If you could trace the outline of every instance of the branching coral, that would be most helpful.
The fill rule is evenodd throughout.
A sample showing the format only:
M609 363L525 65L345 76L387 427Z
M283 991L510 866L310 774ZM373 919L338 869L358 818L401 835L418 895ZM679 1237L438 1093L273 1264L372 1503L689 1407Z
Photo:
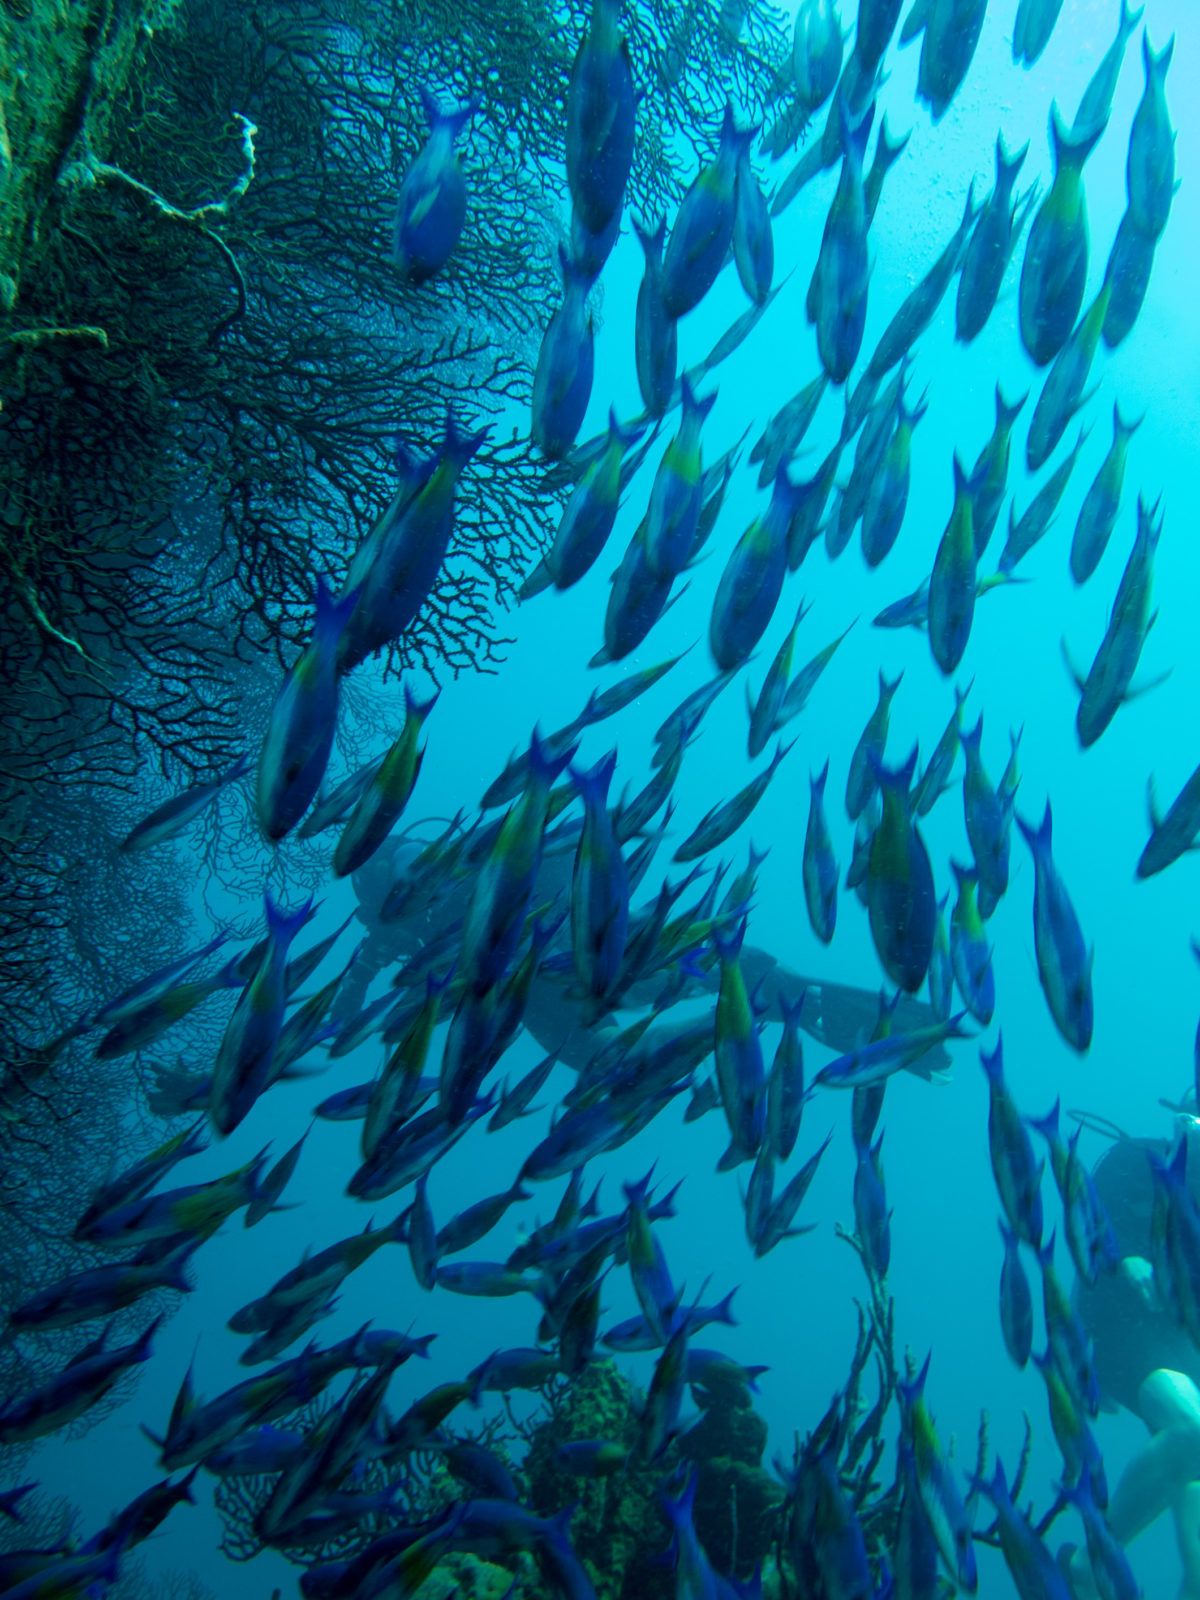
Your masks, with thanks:
M0 967L10 1059L25 1059L69 1019L80 953L64 929L89 913L48 818L96 833L106 856L102 808L150 765L170 787L229 763L264 717L279 666L308 627L314 572L341 577L352 549L392 494L391 437L398 430L425 449L437 438L448 392L498 416L524 397L531 335L551 286L536 208L493 234L473 229L455 282L420 300L404 291L385 258L386 212L396 173L422 136L399 85L412 89L383 32L367 46L323 12L277 14L223 6L197 9L172 32L155 36L145 70L128 89L120 136L99 143L109 121L80 112L72 160L63 160L0 352L0 449L7 465L0 553L0 671L5 703L0 749ZM405 657L452 669L489 659L498 646L490 612L509 592L546 530L526 451L498 440L482 455L467 487L461 537L427 613L404 647ZM491 271L512 290L477 316ZM498 150L496 183L515 182L515 159ZM79 91L100 94L106 82L93 71Z
M351 554L394 493L393 438L420 452L436 447L448 401L491 436L463 476L457 529L438 587L384 668L420 663L435 674L492 664L505 644L497 617L547 536L556 505L524 440L533 354L558 292L553 245L565 226L564 107L570 64L586 15L578 3L563 16L545 0L318 1L285 7L88 3L56 33L58 8L31 0L0 18L0 291L10 315L0 340L0 695L0 1084L12 1298L73 1265L69 1211L96 1173L98 1146L127 1124L133 1072L98 1070L72 1026L82 1013L142 972L147 948L169 960L186 940L187 911L166 853L130 864L111 843L158 794L226 766L257 735L279 675L309 628L315 576L341 582ZM630 43L647 96L629 206L649 213L675 204L731 88L746 113L762 109L785 41L778 15L759 1L737 25L700 0L647 0L627 7ZM471 194L466 231L446 273L415 290L389 260L390 215L400 176L425 137L415 89L424 80L443 98L479 91L484 104L462 145ZM264 868L244 839L220 870L257 890Z

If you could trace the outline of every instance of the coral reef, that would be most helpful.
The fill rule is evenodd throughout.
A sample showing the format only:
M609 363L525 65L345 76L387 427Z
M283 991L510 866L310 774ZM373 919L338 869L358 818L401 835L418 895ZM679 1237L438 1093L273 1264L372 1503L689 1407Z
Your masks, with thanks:
M695 1520L710 1561L718 1572L734 1576L749 1575L771 1550L783 1496L779 1483L761 1464L767 1441L767 1423L753 1408L751 1391L735 1377L725 1376L691 1392L702 1408L701 1420L679 1440L680 1454L697 1465Z
M675 1589L674 1573L663 1558L671 1537L661 1502L662 1489L676 1468L698 1467L696 1525L716 1569L745 1576L769 1559L778 1533L783 1490L761 1464L767 1435L766 1423L753 1409L745 1386L727 1380L695 1393L704 1408L700 1422L659 1461L647 1467L632 1456L625 1468L594 1481L565 1472L556 1454L563 1444L601 1438L633 1449L637 1432L633 1388L611 1360L596 1360L572 1381L554 1380L544 1392L544 1404L519 1424L511 1413L497 1415L485 1424L479 1439L512 1463L523 1505L547 1519L572 1506L571 1541L601 1600L669 1600ZM253 1523L274 1486L272 1478L223 1480L215 1500L225 1526L224 1552L235 1560L250 1560L261 1548ZM406 1468L390 1475L405 1515L415 1521L434 1515L462 1494L435 1453L418 1451ZM460 1574L457 1556L442 1564L429 1599L448 1593L443 1573L490 1595L498 1568L469 1560ZM296 1563L347 1557L367 1541L360 1528L332 1547L283 1550ZM522 1592L538 1596L551 1593L523 1556ZM313 1427L324 1412L324 1403L310 1407L285 1425L303 1430ZM388 1480L370 1475L359 1487L374 1491Z
M555 1458L560 1446L575 1441L604 1439L633 1448L637 1426L631 1410L632 1388L610 1359L591 1362L581 1375L553 1391L548 1414L528 1432L529 1450L522 1467L531 1508L547 1517L577 1502L571 1525L572 1544L593 1580L600 1600L665 1599L674 1592L673 1576L655 1560L666 1547L670 1533L657 1496L663 1468L642 1469L634 1460L624 1472L592 1482L565 1472Z
M67 7L52 0L11 0L0 16L0 311L14 308L27 264L36 262L46 212L68 153L82 134L96 150L106 150L121 104L142 61L151 32L169 18L179 0L91 0ZM38 338L70 339L71 332L39 330ZM77 329L73 336L87 341L87 333Z
M716 1571L747 1577L772 1549L784 1492L762 1464L768 1429L745 1386L731 1377L691 1391L703 1410L700 1419L669 1451L664 1461L645 1468L632 1458L626 1471L592 1483L565 1473L554 1457L561 1445L577 1440L606 1439L633 1447L637 1429L631 1386L611 1361L595 1361L554 1400L547 1417L533 1428L523 1470L532 1507L547 1516L576 1501L571 1537L603 1600L648 1600L674 1594L674 1575L661 1559L671 1534L661 1506L661 1488L673 1468L691 1463L697 1468L696 1526Z
M445 1558L435 1571L414 1593L414 1600L501 1600L511 1591L514 1574L507 1569L481 1560L474 1556L458 1553Z

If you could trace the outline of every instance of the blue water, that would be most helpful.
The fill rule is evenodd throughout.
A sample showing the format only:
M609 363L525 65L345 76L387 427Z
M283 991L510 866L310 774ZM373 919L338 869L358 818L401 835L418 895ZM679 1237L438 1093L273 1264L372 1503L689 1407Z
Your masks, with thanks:
M1008 760L1009 730L1023 729L1018 813L1032 821L1053 800L1055 857L1095 955L1095 1043L1081 1059L1059 1039L1042 996L1033 955L1031 858L1014 836L1011 888L989 926L1008 1081L1023 1109L1087 1108L1140 1135L1170 1131L1159 1097L1178 1099L1189 1084L1200 979L1189 947L1197 866L1187 857L1151 882L1134 882L1152 773L1167 804L1195 765L1196 625L1200 580L1192 523L1200 416L1195 187L1200 124L1191 114L1200 25L1186 0L1149 0L1145 19L1156 46L1178 35L1168 83L1181 185L1136 329L1118 351L1097 356L1098 392L1082 415L1091 431L1053 530L1022 564L1023 583L982 600L958 680L975 679L965 721L985 713L984 761L995 780ZM1018 341L1015 262L996 314L969 348L954 343L953 288L915 354L913 390L929 389L930 412L915 434L909 511L893 554L868 573L855 543L834 566L819 543L786 591L747 677L756 689L803 596L813 604L797 643L796 664L859 619L791 733L798 741L752 820L722 853L743 864L748 842L769 850L750 919L750 938L797 971L870 988L882 981L863 908L843 893L833 946L820 948L805 916L800 873L810 773L831 759L827 812L843 872L854 835L841 804L849 755L875 702L877 671L905 676L892 710L889 758L931 751L954 702L921 634L873 630L870 617L927 577L951 506L951 452L971 462L991 432L995 382L1010 396L1040 382ZM893 1081L883 1116L898 1351L933 1355L928 1394L942 1436L968 1471L981 1411L1011 1472L1031 1415L1036 1443L1027 1489L1042 1512L1060 1471L1038 1374L1014 1370L1000 1341L998 1204L986 1152L987 1093L975 1043L958 1044L950 1082ZM816 1423L847 1372L864 1281L834 1223L853 1226L849 1100L827 1094L808 1106L794 1165L835 1134L801 1216L818 1227L755 1263L745 1242L738 1175L713 1172L727 1132L719 1113L687 1127L676 1103L631 1145L596 1164L608 1208L619 1205L619 1183L655 1163L664 1184L683 1179L678 1219L659 1228L675 1280L716 1299L738 1284L736 1329L722 1330L721 1347L742 1361L769 1364L759 1403L780 1453ZM913 130L908 150L889 176L870 235L872 274L864 355L958 224L968 183L990 189L997 128L1010 148L1031 140L1021 184L1051 177L1045 120L1053 97L1070 116L1115 27L1116 0L1067 0L1047 53L1026 73L1009 58L1014 0L993 0L968 79L937 128L914 99L918 47L891 52L883 104L893 131ZM225 1318L298 1258L364 1225L369 1210L344 1197L357 1129L316 1123L289 1198L305 1204L247 1233L236 1219L197 1255L197 1289L172 1316L131 1400L83 1438L41 1446L26 1473L73 1500L87 1532L159 1475L140 1423L159 1429L189 1360L206 1397L244 1376ZM428 754L410 815L446 816L473 803L534 726L557 728L623 669L586 670L600 638L609 579L649 495L654 456L631 486L606 555L573 591L543 594L503 620L514 640L501 671L448 682L428 727ZM810 185L776 226L777 275L793 274L753 337L714 375L720 397L703 436L708 460L766 418L818 370L803 299L837 170ZM336 1316L317 1330L328 1341L366 1322L438 1334L430 1362L406 1366L393 1383L393 1407L479 1363L494 1347L532 1343L535 1309L527 1297L479 1303L417 1288L404 1251L386 1249L347 1281ZM684 662L637 705L585 735L582 763L619 746L616 789L646 780L652 731L682 696L709 676L706 621L726 553L765 499L745 464L735 477L709 550L682 597L623 667L631 672L694 645ZM1096 747L1080 752L1061 640L1090 662L1133 538L1138 491L1166 511L1155 581L1161 613L1143 655L1142 678L1173 669L1165 686L1123 708ZM595 384L582 438L640 409L630 341L642 253L627 230L602 276ZM271 1554L237 1568L215 1554L221 1533L201 1477L198 1509L177 1512L144 1553L151 1570L191 1568L222 1597L291 1593L296 1571ZM187 1182L228 1170L268 1142L280 1153L308 1126L316 1100L375 1071L371 1044L312 1083L278 1085L233 1136L189 1165ZM1121 520L1097 575L1080 591L1070 582L1066 555L1079 504L1110 443L1112 401L1145 420L1130 448ZM748 779L744 686L737 682L715 705L684 762L676 838ZM1123 205L1126 135L1142 89L1139 30L1129 48L1107 131L1085 170L1092 246L1085 306L1098 288ZM429 1192L438 1221L509 1182L548 1120L547 1112L495 1135L472 1134L434 1170ZM747 303L731 267L680 330L681 368L699 359ZM956 788L923 827L941 893L968 847ZM1147 1596L1174 1594L1179 1564L1166 1518L1129 1551ZM1112 1484L1146 1431L1125 1412L1096 1424ZM563 1185L554 1182L470 1255L502 1258L534 1215L549 1216ZM827 393L796 474L814 471L840 424L841 396ZM348 885L329 885L313 936L330 931L354 906ZM1016 434L1009 480L1022 510L1034 491L1022 457L1031 400ZM605 1280L605 1325L637 1309L625 1272ZM997 1553L980 1548L982 1594L1014 1593ZM389 734L402 709L399 685L385 684L374 702ZM500 1069L513 1079L541 1054L525 1037ZM560 1067L541 1100L551 1104L572 1080ZM385 1222L407 1202L401 1193L373 1210ZM642 893L653 892L668 864L662 851ZM829 1055L805 1038L809 1073ZM650 1357L621 1362L646 1383ZM185 843L177 847L180 870L199 870ZM1003 542L1005 508L985 568ZM1089 1160L1104 1145L1085 1133Z

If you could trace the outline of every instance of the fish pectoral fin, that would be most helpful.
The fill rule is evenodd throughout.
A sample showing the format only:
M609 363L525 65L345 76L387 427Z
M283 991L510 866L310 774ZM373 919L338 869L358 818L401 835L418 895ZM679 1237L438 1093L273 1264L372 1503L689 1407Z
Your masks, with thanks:
M1078 691L1082 696L1085 688L1086 678L1072 659L1065 636L1063 636L1060 642L1063 658L1069 673Z
M1127 702L1140 698L1166 682L1171 676L1173 669L1170 668L1139 685L1129 685L1122 699Z

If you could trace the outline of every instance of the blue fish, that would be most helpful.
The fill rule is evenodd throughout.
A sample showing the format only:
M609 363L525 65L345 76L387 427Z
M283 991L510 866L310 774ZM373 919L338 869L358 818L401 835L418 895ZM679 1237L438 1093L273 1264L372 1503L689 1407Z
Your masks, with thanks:
M1087 949L1070 897L1052 859L1052 809L1048 799L1043 820L1037 829L1018 818L1018 824L1035 860L1034 933L1039 975L1051 1014L1064 1040L1082 1054L1091 1045L1094 1017L1092 982L1093 951Z
M1185 1137L1179 1141L1169 1161L1164 1162L1153 1150L1146 1151L1151 1171L1154 1198L1151 1220L1151 1256L1155 1292L1195 1341L1200 1333L1200 1214L1187 1182L1187 1141Z
M717 1080L731 1138L729 1160L739 1162L754 1159L762 1143L766 1109L765 1080L761 1042L757 1024L742 975L739 958L747 924L744 918L729 936L714 928L714 938L721 965L721 978L715 1017L715 1056Z
M862 1248L864 1264L870 1277L879 1284L885 1278L890 1260L890 1213L888 1209L881 1158L882 1132L874 1145L856 1144L856 1165L853 1193L857 1237Z
M838 504L840 492L834 482L844 445L840 437L833 445L812 477L797 486L798 500L791 517L788 533L788 567L790 571L797 571L822 531L821 519L827 505L831 507L826 522L826 546L831 560L841 553L836 536L831 539L830 528L836 529L839 518ZM786 455L779 458L782 463L787 460Z
M472 1297L495 1298L507 1297L523 1292L538 1295L539 1287L536 1281L499 1263L480 1261L469 1261L438 1265L436 1273L437 1286L452 1292Z
M1072 1600L1072 1591L1065 1576L1033 1527L1011 1500L1002 1463L998 1458L991 1483L975 1479L973 1487L987 1496L995 1506L1001 1550L1021 1600Z
M950 945L952 963L960 994L971 1015L985 1027L991 1022L995 1007L995 983L991 951L977 903L978 872L974 869L967 869L952 860L951 865L958 887L958 895L951 922Z
M662 255L666 234L666 220L663 216L652 231L635 220L634 229L645 255L645 267L638 293L635 314L635 362L639 388L647 414L653 417L663 416L670 405L675 386L678 355L677 322L667 313L663 300L662 271Z
M521 1169L521 1176L528 1181L544 1181L567 1174L582 1163L631 1139L677 1091L673 1085L656 1093L640 1108L609 1098L590 1106L570 1111L559 1119L546 1137L528 1156Z
M679 1419L686 1383L687 1349L689 1323L687 1315L679 1316L673 1330L655 1365L649 1389L638 1420L637 1453L640 1460L648 1464L660 1461L671 1443L682 1432Z
M601 554L612 531L619 506L622 484L622 467L625 454L640 436L640 430L623 426L610 407L608 437L599 456L589 465L567 501L553 542L545 556L526 579L519 593L522 600L530 598L552 584L559 592L568 589L586 575Z
M569 1474L593 1480L598 1480L625 1469L630 1454L624 1446L607 1440L585 1440L570 1442L560 1446L555 1453L556 1464Z
M1065 1499L1077 1509L1083 1521L1089 1562L1103 1600L1140 1600L1144 1592L1136 1579L1123 1549L1114 1536L1094 1499L1090 1478L1082 1474L1077 1483L1062 1490Z
M507 813L487 857L478 870L462 933L461 975L478 996L484 994L501 976L517 947L541 862L551 785L573 757L574 746L552 758L547 755L535 729L530 746L530 774L524 793Z
M992 191L981 210L964 254L956 301L956 338L968 343L982 331L995 306L1005 274L1021 233L1013 193L1016 181L1028 151L1028 142L1011 157L1006 151L1002 134L998 134L995 148L996 180Z
M750 721L747 745L748 754L752 760L761 754L773 733L785 723L784 709L789 693L789 680L795 643L800 624L808 609L803 600L797 610L795 621L777 652L755 700L747 683L747 705ZM796 705L790 714L795 716L802 707Z
M1020 277L1019 306L1020 333L1025 348L1038 367L1048 364L1066 342L1079 316L1086 284L1088 257L1088 228L1082 176L1083 166L1104 129L1095 125L1078 133L1066 129L1056 104L1051 107L1050 130L1055 169L1054 180L1031 225Z
M890 979L908 993L915 993L925 980L931 959L936 913L936 895L928 852L912 817L910 790L918 756L915 748L903 768L892 771L872 757L872 767L883 796L883 815L871 841L867 878L867 900L871 931L877 953Z
M1200 767L1193 772L1164 816L1160 813L1153 777L1149 780L1147 794L1149 821L1151 836L1140 857L1136 871L1138 878L1146 878L1162 871L1194 847L1200 828Z
M194 784L161 804L140 820L123 838L116 848L124 853L137 852L174 837L210 807L224 788L244 777L251 768L250 757L242 755L225 771L214 779Z
M79 1271L48 1286L9 1311L8 1321L12 1330L54 1330L73 1326L81 1322L108 1316L131 1305L147 1293L169 1288L188 1294L194 1287L185 1269L197 1243L190 1237L183 1245L173 1247L166 1256L156 1247L153 1258L143 1260L141 1253L130 1262L118 1263Z
M1077 584L1082 584L1094 573L1107 547L1119 513L1129 441L1144 419L1128 422L1122 418L1117 401L1113 404L1113 441L1102 465L1085 496L1078 518L1071 545L1070 562L1072 577Z
M949 898L948 893L938 902L928 980L930 1002L936 1017L943 1021L950 1016L953 1000L954 976L950 946L945 923L945 913Z
M803 991L795 1002L790 1002L780 993L778 1002L782 1015L783 1029L767 1085L766 1137L776 1159L782 1163L791 1155L799 1133L805 1099L803 1055L800 1027L807 991Z
M344 674L375 651L403 636L425 603L438 578L453 534L456 490L461 473L485 441L489 430L461 434L452 411L448 406L442 444L436 457L424 465L411 495L396 510L396 501L355 556L343 593L343 600L352 593L352 580L357 579L358 600L338 647L338 665Z
M882 762L885 753L891 705L903 679L903 671L889 681L880 669L877 703L855 747L848 771L845 799L847 814L851 820L858 820L878 788L872 762Z
M214 1127L220 1136L226 1136L241 1122L270 1081L273 1056L283 1022L287 995L285 971L290 943L309 919L311 900L292 913L282 913L267 896L265 903L268 937L267 953L242 993L226 1027L214 1062L208 1110Z
M1058 1100L1046 1118L1031 1120L1031 1125L1046 1137L1050 1150L1052 1170L1062 1203L1064 1230L1072 1260L1080 1279L1089 1286L1095 1286L1100 1269L1115 1271L1120 1263L1120 1251L1115 1232L1092 1175L1078 1151L1083 1125L1078 1126L1068 1142L1063 1141L1058 1129Z
M661 1245L653 1233L647 1207L647 1197L650 1174L640 1183L624 1186L627 1208L625 1245L632 1282L647 1325L660 1347L666 1344L679 1306L679 1292L674 1289Z
M821 1578L822 1592L832 1600L873 1600L877 1595L871 1576L863 1527L853 1504L841 1484L837 1461L841 1441L837 1430L812 1459L802 1463L797 1485L793 1539L802 1543Z
M1147 292L1155 255L1156 241L1143 235L1135 225L1131 214L1127 209L1118 227L1106 266L1105 281L1111 290L1102 335L1107 348L1113 349L1122 343L1132 329L1140 313Z
M110 1350L105 1348L109 1327L71 1358L62 1370L0 1406L0 1446L31 1442L70 1424L95 1406L131 1368L150 1359L153 1338L164 1319L161 1314L134 1343ZM10 1510L8 1514L18 1521L22 1519Z
M589 661L590 666L597 667L625 658L644 640L650 630L673 602L671 591L673 579L656 577L646 558L647 519L643 519L635 531L619 567L614 573L604 621L604 645Z
M679 431L668 446L657 469L648 507L644 545L646 563L656 578L670 580L682 571L692 553L701 509L703 476L700 429L716 400L716 393L698 401L686 373L681 382L682 414Z
M839 186L827 216L820 249L806 300L807 319L817 327L818 349L823 368L835 384L844 383L860 352L866 317L869 278L866 207L862 163L871 117L865 117L857 129L852 129L844 97L839 93L837 107L843 155Z
M593 0L589 23L574 60L567 96L566 119L566 159L568 183L575 209L584 226L594 235L602 234L620 211L634 153L636 98L628 46L619 29L621 0Z
M914 788L914 809L917 815L924 816L930 812L937 801L951 786L951 776L961 742L961 711L973 684L973 678L964 691L955 685L955 708L942 733L931 757Z
M1055 1237L1053 1233L1037 1252L1042 1277L1044 1321L1050 1356L1077 1404L1091 1416L1097 1415L1100 1407L1100 1389L1090 1342L1070 1297L1059 1279L1054 1266L1054 1249Z
M965 824L980 882L979 902L981 915L986 919L1007 890L1010 858L1011 804L1006 805L993 787L982 763L981 750L983 718L981 713L974 730L963 730L960 740L966 763L963 786Z
M943 1561L957 1583L970 1594L977 1589L977 1569L973 1546L970 1514L964 1504L949 1463L943 1455L923 1394L930 1364L928 1356L917 1378L910 1382L899 1382L897 1388L901 1409L902 1435L912 1451L916 1486Z
M1080 695L1075 725L1081 746L1087 748L1101 736L1122 704L1164 681L1166 673L1134 688L1132 681L1147 637L1158 613L1150 610L1154 562L1163 522L1156 517L1157 503L1149 508L1139 495L1137 531L1134 545L1121 579L1105 632L1087 676L1071 665L1071 671Z
M1166 227L1175 188L1174 133L1165 99L1165 76L1173 56L1174 34L1156 56L1150 44L1147 31L1143 31L1142 47L1145 87L1130 132L1126 171L1129 216L1138 233L1144 238L1156 241Z
M1128 0L1122 0L1116 37L1090 79L1075 116L1073 131L1078 131L1093 123L1107 124L1118 84L1128 42L1142 17L1144 7L1132 8Z
M760 1231L752 1242L756 1259L761 1259L784 1239L803 1236L817 1228L815 1223L795 1227L791 1226L797 1211L814 1178L821 1159L832 1137L832 1129L818 1150L789 1182L783 1192L774 1202L762 1223Z
M940 1593L938 1545L920 1496L912 1447L903 1437L898 1441L897 1480L901 1493L894 1544L891 1551L894 1574L894 1600L936 1600Z
M698 305L710 289L727 258L734 234L738 164L756 130L737 128L731 102L725 109L716 159L700 170L681 202L664 255L661 285L664 311L675 320Z
M973 489L956 454L953 459L954 502L950 518L939 546L929 584L927 623L932 654L942 673L949 675L956 670L965 652L972 626L977 586L977 558L973 522Z
M827 102L833 93L841 72L844 40L840 22L831 0L803 0L797 11L793 39L792 62L796 99L807 118ZM864 77L871 78L871 68L864 66Z
M1000 1229L1004 1245L1004 1257L1000 1282L1000 1321L1006 1350L1018 1368L1024 1368L1030 1358L1033 1334L1033 1316L1032 1297L1027 1275L1021 1262L1017 1235L1001 1220Z
M265 1424L247 1429L225 1445L211 1452L204 1460L205 1469L219 1477L238 1477L280 1472L292 1464L306 1449L306 1436L298 1431L278 1429Z
M1028 391L1013 402L1006 401L998 383L995 389L995 423L993 432L975 462L971 476L973 495L973 529L975 537L977 560L981 560L993 533L1007 490L1007 475L1011 449L1011 435L1017 419L1028 397Z
M611 1349L627 1353L649 1351L660 1347L643 1315L639 1315L616 1326L603 1336L602 1342ZM736 1288L711 1308L694 1306L681 1311L680 1315L686 1319L691 1336L703 1327L716 1323L728 1326L736 1326L731 1307Z
M1020 0L1013 28L1012 55L1014 63L1022 63L1027 69L1036 63L1046 48L1061 11L1063 0Z
M585 805L585 820L575 857L571 891L570 918L572 949L576 974L584 992L599 1002L614 989L624 956L629 919L629 883L627 866L614 835L612 820L607 804L607 793L616 765L616 750L589 772L572 775Z
M428 1173L422 1173L416 1182L414 1199L405 1218L407 1241L414 1279L424 1289L431 1290L438 1279L437 1233L427 1193Z
M1052 1429L1063 1457L1065 1482L1077 1482L1084 1474L1088 1478L1095 1503L1104 1508L1108 1503L1108 1491L1103 1458L1083 1408L1077 1403L1070 1385L1064 1380L1049 1349L1042 1355L1033 1352L1033 1360L1046 1386Z
M925 397L910 410L902 392L898 398L895 429L888 440L877 469L873 474L862 513L861 540L864 559L869 567L877 566L892 549L903 523L909 494L912 432L927 410Z
M1101 336L1111 294L1111 285L1106 282L1101 287L1091 306L1054 359L1034 411L1027 437L1026 458L1030 472L1037 471L1049 458L1061 440L1071 419L1095 392L1084 390Z
M548 324L541 343L533 381L531 434L534 444L547 459L555 461L565 456L579 434L590 398L594 368L594 328L585 304L592 280L560 244L559 257L564 283L564 299Z
M518 1178L508 1189L477 1202L456 1215L438 1231L436 1243L439 1257L459 1252L479 1241L495 1228L512 1205L532 1197ZM534 1071L541 1074L543 1080L558 1059L556 1055L552 1055Z
M443 112L428 89L422 85L419 92L430 129L429 138L403 178L394 227L392 257L404 276L414 283L423 283L444 268L461 235L466 213L466 185L454 146L456 139L479 108L480 100L474 96L464 105Z
M1017 1236L1036 1250L1042 1243L1043 1211L1040 1187L1045 1163L1036 1162L1026 1125L1004 1081L1002 1039L1000 1035L993 1053L981 1049L980 1060L988 1080L989 1094L988 1140L991 1164L998 1192L1008 1223Z
M827 759L820 773L810 777L810 807L802 859L802 873L806 905L811 926L822 943L829 944L835 932L837 911L838 868L823 807L824 793L830 765Z
M960 1025L967 1013L959 1012L930 1025L897 1032L877 1030L872 1040L836 1058L820 1070L814 1080L814 1085L856 1090L883 1085L889 1077L902 1070L915 1070L921 1058L950 1038L968 1037Z
M198 1122L189 1129L173 1136L149 1155L111 1178L97 1190L76 1225L72 1237L78 1241L89 1240L95 1226L108 1214L120 1207L147 1196L178 1162L200 1153L207 1148L203 1122Z
M601 233L591 233L583 221L577 209L573 209L570 236L570 254L581 270L593 284L599 276L619 237L621 229L621 210L616 210L606 228Z
M863 80L872 80L895 31L902 5L902 0L860 0L856 18L854 51Z
M714 1571L696 1529L694 1519L694 1503L698 1477L694 1465L689 1471L681 1494L677 1500L664 1492L662 1503L672 1530L672 1563L675 1567L677 1600L718 1600L723 1595L722 1580Z
M747 151L743 150L738 160L735 190L735 212L732 245L739 278L746 293L757 305L764 305L770 292L774 268L774 248L769 208L752 169Z
M945 113L965 78L978 44L988 0L924 0L911 10L901 32L901 44L906 43L920 26L925 27L918 70L917 98L929 105L934 123L938 122Z
M383 845L408 803L423 763L424 747L417 744L424 724L436 704L438 693L423 702L418 700L407 684L404 691L406 715L404 725L357 801L338 840L333 859L333 869L336 876L343 877L355 871Z
M788 532L791 519L799 506L801 492L788 480L786 463L780 462L767 509L750 524L731 553L719 583L710 620L709 641L713 657L721 671L728 671L746 661L769 625L779 599L788 565Z
M263 835L275 844L296 826L318 792L331 753L339 706L338 652L341 639L357 602L357 591L335 602L322 577L317 584L312 636L286 676L272 708L258 764L256 792L256 812Z

